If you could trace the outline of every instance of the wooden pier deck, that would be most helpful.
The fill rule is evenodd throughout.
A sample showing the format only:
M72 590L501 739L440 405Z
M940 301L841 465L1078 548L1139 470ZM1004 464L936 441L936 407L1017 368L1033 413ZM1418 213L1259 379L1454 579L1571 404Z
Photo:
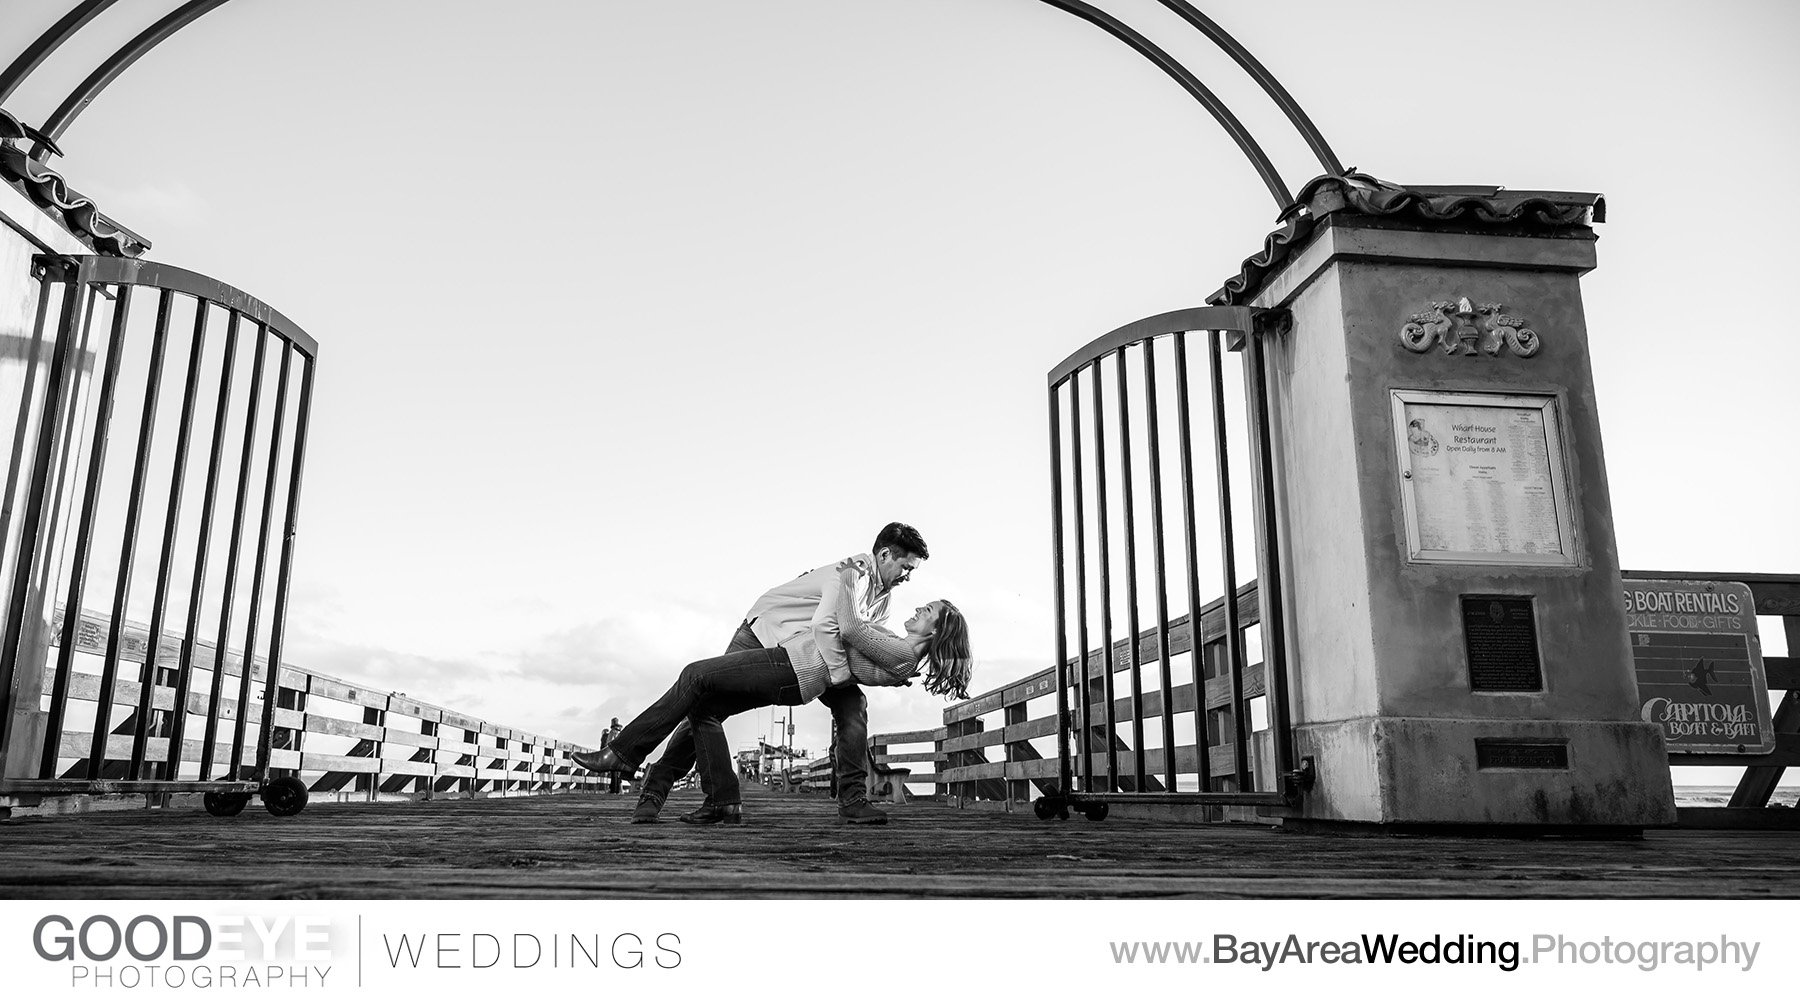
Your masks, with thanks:
M695 791L675 795L661 824L629 825L630 797L587 794L395 803L313 803L299 817L275 818L254 803L240 816L221 820L196 809L145 809L0 821L0 895L9 898L789 898L834 897L937 898L1449 898L1792 898L1800 894L1800 834L1770 831L1653 830L1640 841L1511 840L1422 837L1340 838L1289 833L1253 826L1210 826L1142 819L1039 821L1028 808L1012 813L920 802L893 808L894 821L886 827L839 827L830 799L762 793L747 798L743 827L690 828L672 819L698 802Z

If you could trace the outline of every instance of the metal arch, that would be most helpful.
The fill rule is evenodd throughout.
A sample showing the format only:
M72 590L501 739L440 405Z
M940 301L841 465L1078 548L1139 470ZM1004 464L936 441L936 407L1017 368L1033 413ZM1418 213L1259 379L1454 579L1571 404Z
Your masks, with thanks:
M1326 173L1332 176L1342 176L1345 172L1341 162L1295 99L1266 68L1241 44L1221 27L1186 0L1159 0L1162 4L1181 16L1215 43L1245 70L1280 108L1318 158Z
M1076 16L1104 30L1153 62L1198 100L1228 133L1248 159L1275 199L1279 211L1285 211L1293 202L1292 195L1264 151L1228 107L1190 71L1150 40L1111 15L1081 0L1039 0L1044 3Z
M1264 151L1230 109L1188 69L1159 47L1115 17L1082 0L1040 0L1101 28L1156 64L1202 104L1250 160L1282 211L1292 203L1292 196ZM79 85L41 126L41 136L30 155L40 162L56 150L54 143L109 84L151 49L196 19L229 0L190 0L127 43ZM1328 167L1337 162L1294 101L1272 76L1222 29L1181 0L1175 8L1235 58L1279 104ZM0 102L4 100L46 57L114 0L85 0L29 47L0 77Z
M39 129L50 141L39 140L30 153L34 160L44 161L52 150L51 145L109 84L145 54L174 33L228 0L191 0L145 30L112 55L72 92Z
M0 74L0 104L4 103L24 80L52 53L96 16L112 5L117 0L84 0L46 31Z

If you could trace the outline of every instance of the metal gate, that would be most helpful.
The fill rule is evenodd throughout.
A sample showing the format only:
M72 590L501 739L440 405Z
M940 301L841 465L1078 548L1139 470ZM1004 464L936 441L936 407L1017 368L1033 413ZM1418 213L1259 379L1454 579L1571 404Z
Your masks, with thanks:
M1058 695L1060 784L1034 807L1043 819L1077 809L1092 819L1104 818L1109 802L1265 806L1288 805L1311 780L1310 768L1293 768L1278 570L1274 557L1275 494L1261 335L1286 315L1247 307L1207 307L1166 313L1123 326L1078 350L1049 373L1055 632ZM1202 330L1198 363L1190 375L1189 333ZM1179 532L1170 532L1166 508L1180 504ZM1256 581L1243 582L1238 568L1244 560L1255 566ZM1176 438L1172 455L1164 437L1172 423ZM1246 538L1254 546L1249 561L1241 551Z
M270 775L270 753L293 735L273 725L282 648L317 349L315 341L281 313L233 287L179 267L119 257L46 255L33 259L38 297L30 343L7 359L19 397L11 431L0 561L6 616L0 656L0 693L7 698L0 744L0 793L18 797L87 792L208 792L208 810L230 815L259 790L273 813L298 812L306 787L294 777Z

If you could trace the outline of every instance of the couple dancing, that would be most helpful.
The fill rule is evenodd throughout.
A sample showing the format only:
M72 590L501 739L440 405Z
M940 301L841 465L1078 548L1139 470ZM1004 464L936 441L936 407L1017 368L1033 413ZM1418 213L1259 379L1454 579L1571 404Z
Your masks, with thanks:
M836 761L840 823L885 824L887 815L867 803L867 700L861 685L906 686L924 667L926 690L953 700L966 698L971 666L967 625L960 611L947 601L934 600L918 608L899 637L882 629L894 589L907 580L929 551L915 528L895 521L879 531L870 552L818 568L766 592L750 609L724 655L688 663L670 690L628 724L601 750L574 753L575 763L596 773L634 774L647 755L667 736L670 744L645 775L631 823L655 822L674 783L696 768L706 801L681 821L694 824L741 823L740 786L721 722L733 714L770 705L799 705L818 698L832 710L837 730Z

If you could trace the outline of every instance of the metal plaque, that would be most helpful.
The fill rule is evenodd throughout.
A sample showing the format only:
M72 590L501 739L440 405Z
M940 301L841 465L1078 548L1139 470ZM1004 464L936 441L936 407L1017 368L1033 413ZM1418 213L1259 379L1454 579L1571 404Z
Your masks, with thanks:
M1514 769L1569 769L1568 747L1565 742L1528 742L1512 740L1498 740L1476 739L1477 769L1509 768Z
M1532 597L1462 595L1461 610L1471 689L1475 691L1500 692L1542 691L1543 685Z
M1576 561L1575 532L1556 402L1553 397L1395 390L1392 394L1394 432L1409 558L1414 561L1535 565L1573 565Z
M1730 582L1625 579L1624 598L1639 693L1641 719L1662 725L1670 752L1770 753L1776 747L1752 594L1746 584Z

